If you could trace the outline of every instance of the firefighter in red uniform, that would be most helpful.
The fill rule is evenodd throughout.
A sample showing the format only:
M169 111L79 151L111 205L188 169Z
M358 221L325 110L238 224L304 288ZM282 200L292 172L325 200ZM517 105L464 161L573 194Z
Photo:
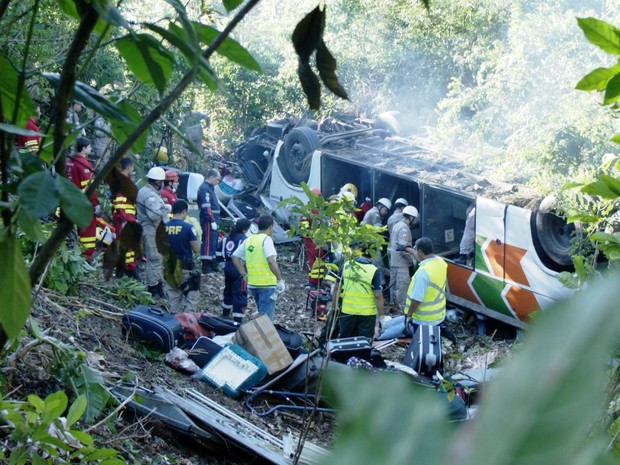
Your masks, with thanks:
M40 147L40 135L17 135L16 141L18 150L21 155L28 154L37 155ZM41 114L40 106L36 105L36 115L29 117L25 129L31 131L38 133L40 132L37 122Z
M130 201L123 193L118 192L112 200L112 216L117 238L120 238L121 232L124 227L127 223L136 223L136 209L135 204ZM124 265L123 274L134 279L138 279L137 272L137 265L136 261L135 250L128 248L124 254ZM121 164L121 173L130 179L134 169L133 161L129 158L122 158L120 162Z
M76 142L77 154L67 157L66 166L66 178L81 190L84 191L87 187L93 174L92 167L87 158L92 149L90 140L83 137L79 137ZM100 214L100 208L96 191L94 191L89 199L94 208L94 214L89 225L83 229L78 228L78 234L80 243L83 249L83 255L88 261L91 259L96 247L96 215Z
M177 199L176 190L178 186L179 182L179 176L177 172L173 170L167 170L165 173L164 187L161 189L160 195L164 201L164 203L172 206Z
M319 287L323 277L325 276L325 266L323 260L322 260L325 253L324 249L316 244L314 242L310 237L304 237L303 239L306 257L308 262L309 271L308 276L308 287L314 289ZM302 218L302 221L308 230L316 229L320 224L320 219L317 211L312 210L309 218ZM322 195L320 189L315 187L310 189L313 194L320 197Z

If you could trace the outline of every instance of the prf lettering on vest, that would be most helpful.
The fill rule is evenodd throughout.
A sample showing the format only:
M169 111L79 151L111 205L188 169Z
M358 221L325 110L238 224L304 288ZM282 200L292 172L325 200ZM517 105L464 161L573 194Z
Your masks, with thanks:
M170 235L177 235L181 232L182 226L166 226L166 232Z

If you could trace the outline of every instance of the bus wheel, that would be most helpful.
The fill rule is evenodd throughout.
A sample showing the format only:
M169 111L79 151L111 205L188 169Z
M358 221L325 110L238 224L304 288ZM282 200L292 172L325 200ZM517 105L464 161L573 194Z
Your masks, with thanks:
M293 184L299 184L308 180L310 172L311 161L313 152L321 145L319 137L314 129L304 126L295 128L289 132L284 141L284 153L278 157L278 162L280 170L287 181Z
M555 213L555 205L556 201L555 196L551 195L544 198L532 214L532 232L537 253L545 265L554 270L560 271L572 269L572 260L569 250L569 242L574 233L579 230L579 224L568 224L565 219Z

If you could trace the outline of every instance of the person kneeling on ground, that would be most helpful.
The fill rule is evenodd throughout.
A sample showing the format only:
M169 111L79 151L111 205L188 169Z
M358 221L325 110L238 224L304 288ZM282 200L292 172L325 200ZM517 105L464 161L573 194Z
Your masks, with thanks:
M222 314L223 318L230 318L232 309L232 316L235 322L241 322L247 305L247 285L239 271L236 269L232 259L233 254L246 239L246 234L250 227L251 221L245 218L240 218L234 225L229 234L225 239L223 245L223 255L225 259L224 276L225 274L225 285L223 293Z
M384 318L384 300L382 290L382 276L380 270L371 262L367 256L359 256L352 262L346 262L339 271L339 282L336 287L333 298L332 308L336 308L338 294L342 298L341 314L338 320L339 332L337 337L342 338L361 336L373 339L375 331L375 327L377 316L383 325ZM350 245L355 251L362 252L363 244L355 243Z
M172 207L172 219L166 223L165 227L171 250L180 263L182 272L182 280L178 289L166 282L166 288L170 310L175 313L180 312L195 312L199 302L200 280L200 271L194 269L194 262L193 253L199 254L200 250L200 244L193 226L185 221L188 209L188 203L184 200L177 200Z

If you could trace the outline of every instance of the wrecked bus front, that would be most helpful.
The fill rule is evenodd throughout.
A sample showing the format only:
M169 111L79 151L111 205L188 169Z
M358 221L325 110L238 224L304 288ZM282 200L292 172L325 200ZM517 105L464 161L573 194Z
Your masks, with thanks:
M558 282L557 274L572 267L567 245L572 230L544 204L540 208L535 195L518 189L514 186L467 173L463 168L463 155L455 152L434 150L424 138L394 136L384 129L369 124L349 125L345 130L326 132L320 127L297 126L281 137L271 148L269 197L276 202L294 196L307 200L300 183L305 182L311 187L318 187L326 198L339 192L343 184L352 183L358 188L357 204L368 198L373 203L384 197L390 199L404 198L419 211L419 224L413 231L414 238L424 236L432 238L437 253L448 261L448 300L457 305L522 328L532 313L570 295L571 291ZM475 206L475 240L473 257L459 264L459 246L464 233L467 214Z

